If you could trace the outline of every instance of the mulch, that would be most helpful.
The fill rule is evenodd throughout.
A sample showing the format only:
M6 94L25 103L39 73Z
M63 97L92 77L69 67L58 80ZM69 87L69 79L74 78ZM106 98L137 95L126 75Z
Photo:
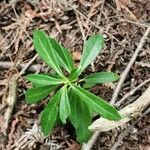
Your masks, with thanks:
M0 1L0 105L3 106L4 97L7 96L6 90L9 82L13 75L19 73L22 68L34 57L35 53L32 41L32 36L34 29L38 28L43 30L56 39L69 49L72 54L77 65L78 65L82 52L83 44L86 38L93 34L102 34L105 39L105 46L103 51L96 59L92 65L88 67L84 73L89 74L93 72L108 71L116 72L120 75L126 67L136 48L137 47L142 36L149 25L150 21L150 0L123 0L116 6L116 1L104 0L74 0L70 1L64 0L61 1L57 0L13 0L7 1ZM17 102L14 108L7 132L7 137L3 134L4 114L7 107L6 105L0 112L0 149L32 149L46 150L49 149L64 149L73 150L81 149L81 145L76 140L75 134L71 125L70 124L57 126L54 130L52 135L46 139L42 139L42 135L38 127L39 121L39 114L47 103L48 99L33 105L26 105L24 94L26 90L31 85L25 80L24 76L32 72L49 72L50 70L38 57L27 70L24 75L19 78L17 92ZM140 52L125 81L119 94L118 99L122 98L125 94L150 77L150 39L149 38ZM148 150L150 146L150 117L147 115L139 121L125 138L117 149L120 150L132 149L139 150ZM119 129L108 132L101 133L97 141L93 147L93 150L109 150L112 146L123 129ZM117 83L110 85L97 85L91 89L91 91L109 101L112 96L114 88ZM125 106L140 96L148 86L148 84L141 88L133 95L128 98L121 106L121 107Z

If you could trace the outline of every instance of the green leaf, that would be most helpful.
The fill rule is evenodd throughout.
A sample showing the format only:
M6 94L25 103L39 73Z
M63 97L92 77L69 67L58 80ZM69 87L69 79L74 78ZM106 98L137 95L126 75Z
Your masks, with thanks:
M121 118L121 117L117 110L112 106L102 99L87 91L80 87L76 85L71 85L72 89L77 93L75 94L78 94L87 105L94 111L99 114L104 118L111 120L120 120Z
M71 109L71 114L69 118L71 122L75 128L78 128L79 124L80 126L81 115L80 117L82 110L82 108L80 104L81 103L80 100L81 100L79 96L71 89L68 94L69 96L70 105Z
M40 122L42 131L46 137L48 135L51 133L57 119L58 114L58 110L59 96L60 92L59 92L55 94L48 103L44 110L42 111L41 116Z
M81 86L85 89L87 89L92 87L97 83L86 82Z
M55 51L51 44L49 39L46 34L42 31L38 30L36 30L33 35L33 40L35 48L35 49L38 53L41 58L51 67L61 76L63 76L63 74L58 63Z
M71 82L77 80L77 79L80 74L80 70L78 68L74 68L71 72L68 78Z
M71 113L70 120L73 125L76 129L77 139L80 143L87 142L91 136L91 132L88 128L89 124L90 126L92 122L92 119L89 109L87 105L75 92L71 90L69 93L69 97L71 109Z
M25 94L25 98L28 104L29 103L30 104L38 102L38 101L43 99L47 97L52 90L55 90L53 89L57 86L42 86L33 88L27 90Z
M76 129L77 141L81 142L79 143L84 143L88 142L88 141L90 138L92 134L90 130L89 131L88 126L90 125L90 123L87 127L85 121L87 122L88 121L83 119L82 123L84 124L82 124ZM84 118L86 114L85 113L82 117Z
M91 85L92 86L93 86L98 83L107 83L115 81L119 79L119 76L117 74L110 72L98 72L100 73L95 73L88 76L83 79L86 83L87 84ZM84 86L85 88L85 85Z
M40 86L44 87L42 85L38 84L32 83L32 87L42 87Z
M74 68L74 64L73 59L67 48L65 48L54 39L53 38L49 38L50 42L55 50L57 57L58 57L59 65L65 69L70 73L73 68Z
M103 37L100 35L94 35L90 37L86 42L83 49L83 52L79 67L80 69L81 67L81 72L92 62L101 51L103 47L104 41Z
M60 99L61 99L60 102L60 117L61 121L65 124L66 123L66 119L70 116L71 112L70 105L67 92L67 86L63 86L61 90Z
M65 82L65 80L61 78L56 78L56 77L43 74L30 74L26 76L26 79L30 81L34 84L37 85L42 85L40 86L44 85L42 86L50 85L54 85L61 84Z

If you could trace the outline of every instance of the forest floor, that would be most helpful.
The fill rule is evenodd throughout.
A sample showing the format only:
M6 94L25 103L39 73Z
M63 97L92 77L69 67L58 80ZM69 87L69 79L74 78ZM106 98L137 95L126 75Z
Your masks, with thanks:
M77 65L81 57L83 44L91 34L102 34L105 39L105 46L103 51L91 65L86 70L85 74L102 71L110 71L115 72L121 75L126 68L140 41L145 32L150 25L150 0L85 0L41 0L4 0L0 2L0 149L16 150L23 149L34 149L38 150L57 149L63 149L74 150L81 149L81 145L76 140L76 136L72 133L73 127L69 124L60 126L55 128L52 135L44 140L38 128L39 122L39 115L48 100L42 101L37 104L28 105L25 101L24 92L31 86L25 79L25 75L35 72L48 72L49 68L43 62L39 57L35 57L36 53L33 46L32 39L33 30L37 28L43 30L59 41L70 50ZM150 116L147 114L134 123L135 119L121 127L108 132L104 132L100 134L92 149L95 150L108 150L113 149L114 144L118 144L115 149L120 150L150 150ZM150 78L150 38L147 38L131 68L122 86L116 101L118 101L126 94ZM96 85L90 91L110 102L117 83ZM118 110L134 101L141 96L148 86L148 81L142 87L137 90L134 94L122 102L118 108ZM119 141L120 134L132 124L129 132ZM15 99L14 104L8 104L7 99Z

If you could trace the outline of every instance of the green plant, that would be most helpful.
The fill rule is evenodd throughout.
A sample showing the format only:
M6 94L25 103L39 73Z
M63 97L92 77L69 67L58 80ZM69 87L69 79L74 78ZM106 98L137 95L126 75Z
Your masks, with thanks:
M59 119L65 124L68 119L72 123L76 130L77 140L82 143L87 141L91 135L91 131L88 130L88 126L92 123L92 113L95 112L105 118L111 120L117 120L121 119L121 117L115 108L102 99L84 89L88 88L98 83L103 83L115 81L119 78L115 73L109 72L105 72L95 73L82 79L81 80L80 76L83 71L96 57L102 49L104 42L104 38L100 35L94 35L89 38L84 45L83 53L78 69L74 65L73 59L68 50L52 38L48 37L43 31L37 30L33 33L33 38L35 49L39 55L56 73L54 74L31 74L26 76L27 80L28 80L32 83L33 87L26 92L26 101L30 104L35 103L47 97L51 91L55 91L54 97L53 95L47 105L44 109L41 114L41 120L40 120L42 132L43 132L45 136L49 135L58 119ZM80 87L83 85L84 88Z

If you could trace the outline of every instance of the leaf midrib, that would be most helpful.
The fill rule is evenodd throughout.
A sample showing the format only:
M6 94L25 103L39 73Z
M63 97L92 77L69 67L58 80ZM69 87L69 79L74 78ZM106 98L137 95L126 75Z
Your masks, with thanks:
M99 39L96 40L96 42L94 43L94 45L88 56L86 59L86 60L84 63L85 64L85 62L87 62L88 59L89 59L89 56L91 55L91 53L93 53L93 49L95 47L96 44ZM83 67L83 68L85 68ZM85 65L84 65L85 66Z
M108 112L109 115L110 113L112 117L112 113L111 113L105 109L104 109L99 105L98 104L93 102L91 99L86 96L85 96L86 95L81 92L74 86L78 92L82 95L83 95L83 97L85 97L92 102L92 104L96 105L96 106L100 107L100 110L101 108L104 112ZM86 100L83 99L83 102L84 100L86 104ZM93 109L92 107L91 109ZM90 106L89 105L89 107L90 107Z
M60 69L56 69L58 68L54 66L56 65L51 65L53 64L49 55L48 52L47 52L45 47L38 36L37 37L41 45L44 49L44 50L47 55L50 62L51 67L55 67L56 71L57 70L58 74L62 75L60 74L62 73L58 70ZM49 43L49 42L48 41L48 43Z

